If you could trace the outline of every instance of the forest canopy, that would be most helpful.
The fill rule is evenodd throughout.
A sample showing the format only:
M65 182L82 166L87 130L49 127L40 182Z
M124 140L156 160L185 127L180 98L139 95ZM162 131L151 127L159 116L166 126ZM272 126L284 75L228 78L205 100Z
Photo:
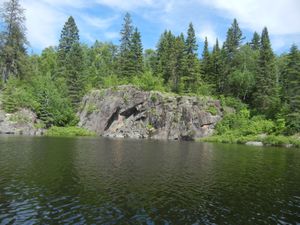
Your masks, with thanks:
M193 24L189 24L186 31L177 36L170 30L164 31L158 39L157 48L144 50L139 29L135 26L129 13L125 14L120 35L120 45L96 41L91 47L80 41L80 32L72 15L63 25L58 46L45 48L40 55L31 55L27 53L28 43L26 33L24 10L18 0L7 0L1 7L1 13L2 24L0 38L0 62L2 99L4 110L11 113L23 107L33 110L44 123L44 127L73 125L77 123L76 113L80 105L81 98L92 89L105 88L123 84L133 84L145 90L156 90L175 93L182 95L210 95L219 98L231 99L232 105L238 105L248 109L252 116L259 116L283 125L282 134L294 134L300 132L300 51L296 45L292 45L289 52L278 56L273 51L267 27L260 32L254 32L251 42L244 42L245 38L237 20L235 18L227 32L226 39L223 44L216 39L211 50L207 39L202 44L197 40ZM198 55L199 44L203 45L203 54Z

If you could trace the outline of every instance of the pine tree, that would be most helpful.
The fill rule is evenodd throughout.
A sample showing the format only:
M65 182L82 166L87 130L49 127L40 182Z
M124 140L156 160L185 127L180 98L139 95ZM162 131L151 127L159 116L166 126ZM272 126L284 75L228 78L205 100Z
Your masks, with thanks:
M143 58L143 49L141 39L141 35L137 28L135 28L132 38L132 43L131 50L133 55L134 65L134 70L135 74L141 74L143 71L143 65L144 67Z
M197 50L198 52L198 47L194 28L192 23L190 23L189 26L187 34L187 38L185 42L185 57L184 80L184 87L186 92L194 92L197 87L199 80L200 76L198 56Z
M119 72L121 76L128 77L132 76L135 72L135 68L134 57L132 49L132 40L134 29L132 23L131 17L129 13L126 13L124 20L123 28L122 28L121 32L120 57L119 68Z
M25 33L26 33L25 21L24 10L21 6L18 0L9 0L3 4L1 11L1 18L3 22L4 27L0 35L0 55L2 63L2 78L5 83L10 76L21 77L25 73L22 69L22 61L26 55L26 45L28 44Z
M253 37L250 43L251 48L254 50L259 50L260 48L260 37L258 33L256 32L254 32Z
M254 94L254 99L253 104L259 113L265 114L269 117L273 117L277 107L279 103L278 88L278 81L276 73L275 62L275 56L272 50L269 37L267 28L265 27L262 32L261 39L261 43L259 59L258 64L258 70L256 80L256 90Z
M287 121L290 132L293 133L300 132L300 53L296 45L292 45L290 52L288 55L288 61L285 69L284 80L284 87L285 98L287 102L288 106L288 110Z

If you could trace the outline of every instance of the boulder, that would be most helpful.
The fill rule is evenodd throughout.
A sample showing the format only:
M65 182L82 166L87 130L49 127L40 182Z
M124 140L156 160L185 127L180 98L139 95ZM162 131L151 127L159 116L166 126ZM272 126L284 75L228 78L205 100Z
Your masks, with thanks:
M20 109L20 110L12 114L6 113L2 110L0 110L0 134L19 135L33 136L34 135L43 135L44 131L45 130L37 128L36 124L38 123L37 116L31 111L27 109Z

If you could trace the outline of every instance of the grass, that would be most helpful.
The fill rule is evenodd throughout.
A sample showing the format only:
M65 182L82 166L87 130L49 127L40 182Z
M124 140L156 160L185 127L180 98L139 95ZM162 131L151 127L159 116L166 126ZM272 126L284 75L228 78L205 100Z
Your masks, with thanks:
M58 127L54 126L47 130L47 131L45 135L47 136L54 137L78 137L91 136L95 136L97 135L93 132L91 132L83 128L75 127Z
M231 134L228 134L224 135L217 135L200 139L197 141L204 142L214 142L219 143L240 144L244 144L251 141L260 142L261 142L266 146L284 146L291 145L294 147L300 148L300 139L296 137L292 136L272 135L263 136L257 135L249 135L243 136Z

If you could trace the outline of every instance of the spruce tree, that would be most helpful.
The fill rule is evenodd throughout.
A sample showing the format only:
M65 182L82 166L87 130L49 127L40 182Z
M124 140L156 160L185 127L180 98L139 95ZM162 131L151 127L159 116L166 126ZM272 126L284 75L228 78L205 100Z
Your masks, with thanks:
M184 87L186 92L194 92L197 87L198 81L199 83L200 73L199 69L198 52L197 54L198 48L197 41L194 28L192 23L190 23L189 26L187 34L187 38L185 42L185 57L184 80Z
M60 67L64 67L68 53L69 53L73 45L79 43L79 31L74 19L72 16L70 16L64 26L61 32L58 49L58 64Z
M221 87L223 82L222 70L221 51L220 47L219 46L219 42L217 38L216 41L216 42L213 48L213 50L211 56L211 69L210 73L211 77L210 78L211 82L214 86L217 92L218 91L222 88Z
M81 97L83 88L83 73L84 61L82 49L79 42L79 31L73 17L69 17L68 21L66 22L62 31L59 45L58 54L58 64L60 71L65 78L67 83L68 89L68 94L71 101L74 109L77 107Z
M244 39L243 36L241 29L239 27L238 23L236 19L235 18L230 28L228 29L225 43L224 44L224 48L226 52L227 56L227 60L230 62L234 57L234 55L240 46L243 39Z
M211 71L210 64L210 53L208 47L208 42L207 37L205 37L204 46L202 56L202 73L204 78L204 82L205 81L209 83L213 83L212 82L210 75Z
M121 76L128 77L132 76L135 72L134 53L133 55L132 46L132 41L134 29L132 23L131 17L129 13L126 13L125 17L124 18L124 22L123 27L121 31L120 50L120 56L119 68L119 72Z
M141 35L137 28L135 28L132 38L132 43L131 50L133 55L134 65L134 70L135 74L141 74L143 71L143 65L144 67L143 58L143 48L141 40Z
M288 55L288 61L285 69L284 80L284 88L285 98L287 102L288 108L288 110L287 121L290 132L293 133L300 132L300 53L296 45L292 45L292 46Z
M74 109L77 107L81 99L83 88L83 54L82 49L79 43L75 43L70 50L69 55L68 53L66 62L67 76L67 81L69 98L71 99L71 102Z
M256 80L256 90L254 94L254 98L253 105L257 110L258 112L266 115L270 118L275 116L276 109L279 103L278 88L278 81L276 73L275 62L275 56L272 50L269 37L267 28L265 27L262 32L261 39L260 53L259 57L258 66L258 70Z
M0 55L2 63L1 67L2 77L5 83L10 76L21 77L24 75L24 71L22 69L22 64L24 59L26 55L26 45L28 44L25 33L26 33L25 20L24 10L21 6L19 0L9 0L3 3L1 10L1 17L4 26L1 32L0 37Z
M250 43L251 48L254 50L259 50L260 48L260 37L258 33L256 32L254 32L253 37Z
M172 49L173 50L172 52L170 64L172 73L171 76L171 88L173 92L180 93L182 90L182 79L184 71L185 59L185 43L183 34L181 34L181 35L175 38L174 45Z
M172 64L173 60L172 57L174 54L174 45L176 37L173 35L171 31L165 31L162 35L159 41L157 49L157 54L158 64L155 72L158 74L162 74L165 84L167 84L172 76Z

